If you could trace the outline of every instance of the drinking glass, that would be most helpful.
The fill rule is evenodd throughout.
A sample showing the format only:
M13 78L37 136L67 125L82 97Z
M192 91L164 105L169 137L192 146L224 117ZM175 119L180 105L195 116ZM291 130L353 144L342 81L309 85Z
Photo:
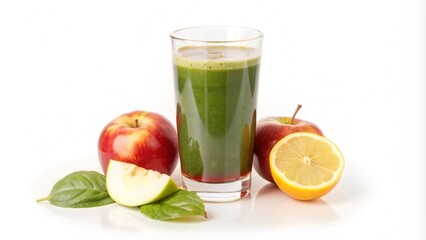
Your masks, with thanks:
M263 34L258 30L242 27L220 26L210 26L208 27L194 27L177 30L171 34L173 58L173 65L176 102L176 118L182 179L182 187L195 192L205 201L218 202L225 202L239 199L250 193L253 151L256 125L256 117L258 82Z

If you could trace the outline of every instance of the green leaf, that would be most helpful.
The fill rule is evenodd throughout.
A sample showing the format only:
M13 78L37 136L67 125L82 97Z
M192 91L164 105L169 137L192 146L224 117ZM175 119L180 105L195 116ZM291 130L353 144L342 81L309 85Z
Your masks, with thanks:
M113 203L114 201L108 194L106 186L105 176L95 171L77 171L66 176L57 182L53 187L49 195L44 198L38 199L37 202L48 201L52 204L60 207L79 208L95 207Z
M158 220L167 220L185 217L192 216L202 216L208 218L205 209L204 202L193 192L188 191L181 189L173 194L161 200L150 204L140 206L140 212L151 218Z

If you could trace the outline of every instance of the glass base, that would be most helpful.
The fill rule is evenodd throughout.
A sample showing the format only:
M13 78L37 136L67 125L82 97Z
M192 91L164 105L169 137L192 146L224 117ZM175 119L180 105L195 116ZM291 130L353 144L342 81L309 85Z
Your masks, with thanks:
M195 192L203 201L210 202L228 202L238 200L245 197L245 196L249 195L251 184L251 174L248 175L238 180L232 182L220 183L209 183L199 182L186 177L182 175L182 188Z

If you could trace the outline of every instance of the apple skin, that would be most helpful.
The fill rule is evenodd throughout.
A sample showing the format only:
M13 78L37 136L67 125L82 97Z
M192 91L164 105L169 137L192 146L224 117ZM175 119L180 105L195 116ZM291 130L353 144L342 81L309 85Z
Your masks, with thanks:
M266 180L272 183L275 183L273 179L271 174L269 162L269 158L270 152L275 144L281 139L290 134L296 132L309 132L317 134L323 136L322 131L314 123L307 121L299 119L294 119L293 125L291 123L292 117L268 117L260 120L257 123L255 140L254 149L253 166L257 173Z
M105 126L100 135L98 143L98 153L100 164L105 174L110 159L134 164L143 168L155 170L163 174L171 175L175 169L178 162L178 152L177 133L171 122L158 113L142 111L134 111L121 115L113 120Z

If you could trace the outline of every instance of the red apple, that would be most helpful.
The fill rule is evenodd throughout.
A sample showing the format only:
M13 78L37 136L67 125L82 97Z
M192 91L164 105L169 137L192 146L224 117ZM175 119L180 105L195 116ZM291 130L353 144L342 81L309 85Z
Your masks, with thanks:
M253 164L254 168L259 175L270 182L275 183L273 179L270 171L269 158L270 152L273 147L279 140L292 133L297 132L308 132L315 133L319 135L323 135L321 130L314 123L307 121L294 118L301 107L299 104L292 117L270 117L264 118L258 121L256 129Z
M143 168L155 170L161 173L169 175L175 170L178 160L178 154L177 133L171 122L161 115L153 112L135 111L120 116L113 120L105 126L100 135L98 145L98 152L100 163L105 174L108 164L111 159L134 164Z

